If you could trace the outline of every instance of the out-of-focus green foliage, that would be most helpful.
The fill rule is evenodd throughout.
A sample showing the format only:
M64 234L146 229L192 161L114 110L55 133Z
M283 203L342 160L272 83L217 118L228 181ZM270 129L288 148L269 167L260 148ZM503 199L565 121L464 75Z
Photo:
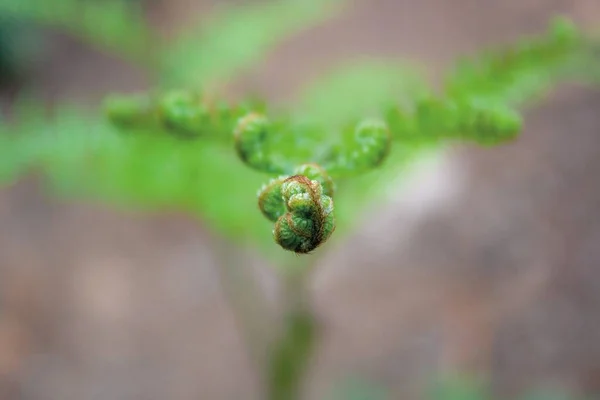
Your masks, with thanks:
M437 383L432 389L426 398L429 400L491 400L500 399L501 397L494 395L490 385L464 376L462 377L455 377L449 378ZM591 398L574 397L568 394L563 390L557 388L545 387L541 387L528 390L525 394L512 397L521 400L591 400Z
M546 34L541 36L521 39L516 45L495 51L487 51L475 58L460 60L457 66L447 77L445 84L446 95L452 98L467 98L473 100L520 106L527 102L536 101L549 90L553 88L554 84L557 80L571 78L574 73L581 73L584 60L589 54L589 41L571 22L562 18L556 18L549 27Z
M10 126L2 125L0 139L0 178L2 186L9 184L26 171L35 171L42 174L58 194L72 196L88 196L138 208L153 209L175 209L189 212L200 217L214 228L235 240L249 240L266 243L270 242L269 225L256 211L256 201L252 195L262 183L263 175L243 167L232 151L215 142L187 141L150 132L146 135L125 135L98 116L88 116L84 110L65 106L55 110L53 118L39 118L42 113L38 105L26 104L18 111L20 124Z
M491 400L491 396L488 386L482 383L471 379L456 378L448 379L438 383L431 391L430 398L433 400Z
M330 69L305 86L297 96L295 111L299 118L310 119L319 124L330 128L334 128L346 123L352 116L377 118L383 118L385 109L400 105L412 107L417 99L432 92L426 78L415 65L409 65L395 60L375 59L348 59Z
M271 48L290 35L333 16L340 8L343 0L289 0L265 1L234 6L221 4L206 17L187 26L174 38L167 40L151 29L143 13L141 0L55 0L51 2L44 0L0 0L0 17L8 20L29 21L68 32L92 45L109 51L149 69L162 84L169 86L189 86L206 85L210 82L225 82L246 67L259 61ZM11 49L10 42L5 48ZM13 30L12 35L19 33Z
M36 29L26 22L13 19L3 15L0 12L0 85L6 84L12 80L22 77L35 58L41 47L42 42L42 38L40 34Z
M74 35L90 44L129 58L138 59L146 48L153 35L145 22L137 1L123 0L54 0L50 2L43 0L0 0L0 16L6 19L11 19L19 21L29 21L63 30Z
M167 130L171 135L185 139L205 139L217 141L232 145L233 141L232 133L240 118L253 111L264 111L264 104L254 101L248 101L237 104L230 104L223 101L213 101L199 91L183 90L176 90L163 94L140 95L128 96L112 95L107 97L104 104L105 111L108 119L124 132L136 132L140 133L156 131L163 134Z
M343 3L343 0L284 0L242 4L232 6L222 5L212 13L209 20L195 25L185 31L173 42L169 43L162 58L164 63L162 73L167 85L174 86L203 86L215 82L224 83L240 72L242 68L259 62L266 52L287 37L335 15Z
M347 379L335 388L334 394L331 396L331 400L391 400L392 398L385 389L375 383L369 382L363 379Z
M470 378L456 376L451 378L447 378L434 384L422 397L423 400L498 400L505 398L493 394L490 385ZM337 386L334 394L331 400L390 400L400 398L398 394L389 393L384 387L373 382L369 382L359 378L360 379L348 379ZM511 398L522 400L591 400L591 398L574 397L567 394L563 391L559 389L546 387L531 390L520 396L512 396Z

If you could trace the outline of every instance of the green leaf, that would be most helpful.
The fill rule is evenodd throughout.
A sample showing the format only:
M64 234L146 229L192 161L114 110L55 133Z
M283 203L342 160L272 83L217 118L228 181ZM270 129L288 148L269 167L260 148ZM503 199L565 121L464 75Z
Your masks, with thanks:
M127 58L139 59L144 56L143 51L153 39L153 35L148 27L137 2L124 0L105 0L101 1L87 0L54 0L50 2L43 0L0 0L0 12L3 16L15 19L31 21L63 30L94 46L111 51Z
M306 115L314 122L329 127L336 127L349 121L367 117L382 117L384 111L391 105L412 106L415 99L430 91L424 76L419 73L416 67L387 60L365 59L345 60L307 85L297 98L297 114Z
M41 172L47 179L49 189L59 196L97 199L130 208L158 211L169 209L184 211L199 217L218 232L236 241L253 243L268 249L274 249L270 223L258 213L256 193L265 176L249 170L235 156L233 150L217 142L205 141L184 141L160 134L128 135L120 132L104 121L77 108L62 106L54 111L54 118L40 118L40 110L30 105L23 105L18 112L20 122L10 126L10 135L3 132L0 138L0 178L3 185L9 184L23 174L33 170Z
M180 34L178 38L170 44L164 55L163 76L168 86L195 86L226 82L243 69L257 62L271 49L289 36L331 17L338 11L341 0L272 0L238 5L231 7L224 5L212 12L206 21L201 21Z
M514 45L497 50L489 50L473 58L460 60L457 67L447 77L445 85L446 95L450 98L482 99L503 104L519 106L541 98L559 80L572 77L584 59L584 55L590 50L586 48L584 37L574 24L562 18L556 18L551 24L547 32L536 37L519 39Z

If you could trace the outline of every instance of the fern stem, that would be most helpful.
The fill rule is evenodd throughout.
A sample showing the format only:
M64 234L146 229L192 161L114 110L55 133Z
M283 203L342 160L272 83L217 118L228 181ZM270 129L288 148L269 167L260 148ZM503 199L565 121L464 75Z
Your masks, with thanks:
M285 275L285 310L283 316L283 325L280 336L271 345L267 367L267 400L295 400L300 399L304 380L319 337L319 327L315 312L309 301L307 282L312 268L308 265L304 265L304 268L290 268L291 272ZM307 264L304 257L300 262Z
M267 299L262 290L256 276L249 267L248 262L241 254L228 248L223 244L216 246L218 259L217 269L220 283L233 314L239 331L246 346L255 371L260 371L256 377L257 381L265 381L265 376L263 371L268 362L269 346L273 339L273 329L275 325L274 314L270 308Z

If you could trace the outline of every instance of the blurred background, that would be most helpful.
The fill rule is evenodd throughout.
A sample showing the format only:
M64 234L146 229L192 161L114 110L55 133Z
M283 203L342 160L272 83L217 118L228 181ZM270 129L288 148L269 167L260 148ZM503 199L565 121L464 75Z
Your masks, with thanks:
M343 388L370 386L382 388L369 398L420 399L433 377L460 374L488 378L497 399L513 399L537 389L574 396L600 397L600 151L600 92L595 88L564 87L526 115L524 134L514 143L489 150L466 145L450 149L431 161L423 162L401 187L394 201L379 204L364 217L359 231L329 247L311 283L311 296L324 331L306 383L306 399L353 399ZM216 272L216 247L228 244L203 223L177 212L141 213L93 203L61 200L49 195L34 178L26 178L0 191L0 398L41 400L136 399L261 399L255 371ZM272 102L286 102L303 83L339 62L367 56L380 56L423 64L435 77L459 56L543 30L551 16L565 14L586 29L600 25L600 3L596 0L353 0L339 15L300 31L273 48L263 60L228 85L232 95L259 93ZM7 112L23 89L51 102L67 100L96 107L106 94L148 89L148 72L55 28L34 21L3 16L0 11L0 107ZM154 29L167 35L194 16L209 19L218 2L238 8L253 1L213 0L129 0L138 3ZM260 257L232 248L260 280L266 293L274 291L274 277L260 268Z

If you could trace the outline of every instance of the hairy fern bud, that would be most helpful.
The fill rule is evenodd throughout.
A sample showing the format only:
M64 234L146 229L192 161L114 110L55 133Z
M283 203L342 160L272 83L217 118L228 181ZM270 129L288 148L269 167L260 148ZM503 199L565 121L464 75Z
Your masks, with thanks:
M158 107L158 111L162 123L167 130L189 137L196 136L203 133L210 124L210 115L208 109L203 103L201 95L195 92L189 91L176 91L165 94L160 100Z
M364 172L377 167L382 164L390 152L392 139L391 133L386 123L374 120L366 120L355 126L353 130L347 130L344 134L341 143L333 147L326 159L325 164L329 170L339 174L351 174Z
M270 143L271 136L275 134L272 124L266 116L258 113L252 112L239 119L234 131L235 148L238 156L245 164L252 168L262 172L273 173L283 173L285 169L275 159L273 155L274 152Z
M351 153L347 161L356 170L364 170L374 168L380 165L390 152L391 146L391 134L385 122L368 120L361 123L357 126L354 132L354 139L356 146Z
M311 252L326 241L331 235L335 228L334 211L332 198L324 193L324 188L320 181L303 175L295 175L288 177L283 176L272 180L261 189L258 196L259 207L264 215L276 224L273 233L275 241L284 249L303 254ZM329 178L319 166L313 164L309 164L297 168L313 175L330 186Z
M260 189L258 193L258 202L259 208L265 217L271 221L275 222L286 213L286 209L282 194L282 184L289 176L281 176L271 180Z

